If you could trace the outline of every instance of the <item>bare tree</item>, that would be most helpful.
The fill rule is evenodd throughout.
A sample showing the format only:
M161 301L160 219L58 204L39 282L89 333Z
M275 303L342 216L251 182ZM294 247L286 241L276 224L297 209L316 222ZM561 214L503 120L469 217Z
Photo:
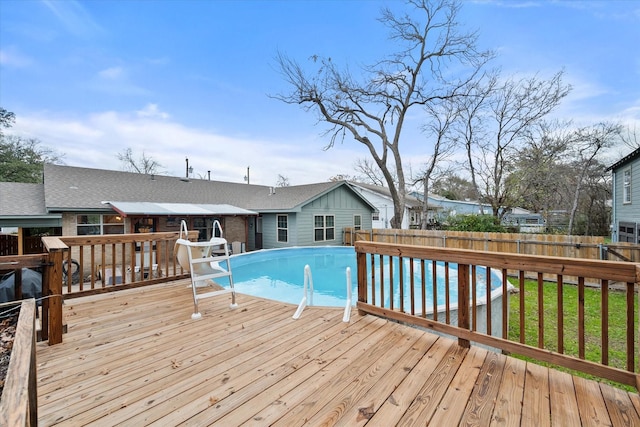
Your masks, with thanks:
M626 127L626 131L621 132L620 138L625 145L630 148L634 150L640 148L640 134L636 126L634 125L633 129Z
M490 57L490 53L479 51L476 46L477 34L460 32L457 19L460 5L454 1L408 0L415 11L399 16L387 9L383 10L380 21L391 30L390 38L399 44L396 52L368 67L364 67L362 81L358 81L347 68L341 69L330 59L315 55L310 58L318 70L307 71L296 61L280 53L276 59L277 65L292 89L289 93L274 96L287 103L301 105L307 110L315 111L321 121L331 125L325 134L330 137L326 150L349 135L367 148L373 160L380 170L389 188L394 205L393 228L400 228L403 219L406 189L400 146L407 115L413 108L439 102L444 99L457 96L468 81L474 78L477 71ZM451 78L450 70L466 69L468 74Z
M349 181L356 181L357 179L347 174L339 174L332 176L327 180L330 182Z
M277 179L276 186L277 187L286 187L290 186L290 183L289 178L280 174L279 174Z
M510 79L502 83L493 77L489 78L489 83L484 90L480 90L470 107L463 110L469 125L467 131L478 132L472 121L479 122L482 130L482 138L470 137L466 138L467 156L473 180L485 202L491 204L493 216L500 217L518 200L516 181L509 180L518 146L526 136L529 129L551 112L569 92L571 87L562 83L563 72L558 72L550 80L541 80L537 76L518 80Z
M565 184L571 181L568 177L570 173L567 169L568 152L571 138L570 122L548 121L541 121L525 132L523 145L517 152L514 165L515 170L510 177L513 181L516 188L514 192L517 196L519 206L537 213L541 213L548 223L550 210L559 208L567 198L567 194L564 189Z
M422 128L425 133L433 138L433 150L426 163L420 179L423 185L423 200L421 224L422 230L427 228L429 184L431 180L443 161L453 154L457 146L457 140L450 130L459 118L459 113L458 104L452 100L446 100L436 105L428 103L425 107L429 120L428 124Z
M130 172L145 174L157 174L162 173L161 169L163 166L143 151L141 156L137 160L134 156L131 148L128 148L122 152L117 154L117 158L123 163L123 170Z
M386 182L385 178L377 164L370 160L366 158L361 158L356 160L353 167L358 173L357 177L358 181L384 187ZM395 173L391 170L393 176L395 177Z
M574 156L579 166L571 211L569 219L567 234L571 235L573 231L576 214L578 208L582 186L588 171L591 166L596 159L601 150L612 146L615 141L619 138L623 129L620 124L608 123L600 123L596 125L582 128L576 130L572 144L575 153Z
M479 183L479 176L482 172L476 170L485 162L482 162L477 167L475 157L479 155L484 155L484 147L485 142L488 138L488 134L486 130L485 113L488 107L490 97L493 93L498 82L498 74L495 70L483 75L481 79L474 81L465 89L468 96L459 98L460 105L459 110L459 119L457 127L457 133L464 144L467 159L466 166L469 172L472 184L476 194L480 213L484 214L484 206L482 202L481 191ZM479 154L476 150L475 147L479 147Z

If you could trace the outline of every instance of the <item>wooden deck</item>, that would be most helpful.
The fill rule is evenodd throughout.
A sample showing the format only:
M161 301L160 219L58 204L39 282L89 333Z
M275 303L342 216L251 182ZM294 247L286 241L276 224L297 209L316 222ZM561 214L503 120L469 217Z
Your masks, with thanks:
M343 309L306 308L300 320L293 320L294 306L238 295L239 309L229 310L229 294L201 301L202 320L191 320L192 302L188 280L66 301L64 308L68 326L62 345L37 344L39 425L169 426L302 425L390 426L395 425L520 425L525 426L640 425L640 397L635 394L478 348L463 349L453 340L370 316L360 316L354 311L350 324L342 323Z

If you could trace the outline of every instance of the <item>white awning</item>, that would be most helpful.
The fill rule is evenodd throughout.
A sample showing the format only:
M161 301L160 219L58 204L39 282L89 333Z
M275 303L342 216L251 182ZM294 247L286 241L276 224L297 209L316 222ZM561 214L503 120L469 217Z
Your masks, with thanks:
M252 211L226 204L200 204L178 203L132 202L105 201L104 204L109 204L112 208L123 216L134 215L185 216L183 215L196 216L233 215L258 215L257 212Z

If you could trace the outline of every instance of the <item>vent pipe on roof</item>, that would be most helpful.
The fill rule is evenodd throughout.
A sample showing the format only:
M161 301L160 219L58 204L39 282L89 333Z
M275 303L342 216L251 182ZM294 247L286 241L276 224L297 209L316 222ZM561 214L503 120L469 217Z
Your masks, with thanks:
M273 187L269 187L269 195L275 195L275 188Z

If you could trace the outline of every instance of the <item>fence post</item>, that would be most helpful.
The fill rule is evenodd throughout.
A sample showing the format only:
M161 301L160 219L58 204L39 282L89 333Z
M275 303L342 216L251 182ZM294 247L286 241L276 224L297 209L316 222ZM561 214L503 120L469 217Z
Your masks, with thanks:
M458 264L458 327L468 331L470 328L470 283L469 275L470 273L470 268L468 264ZM461 347L470 348L470 341L462 338L458 338L458 343Z

